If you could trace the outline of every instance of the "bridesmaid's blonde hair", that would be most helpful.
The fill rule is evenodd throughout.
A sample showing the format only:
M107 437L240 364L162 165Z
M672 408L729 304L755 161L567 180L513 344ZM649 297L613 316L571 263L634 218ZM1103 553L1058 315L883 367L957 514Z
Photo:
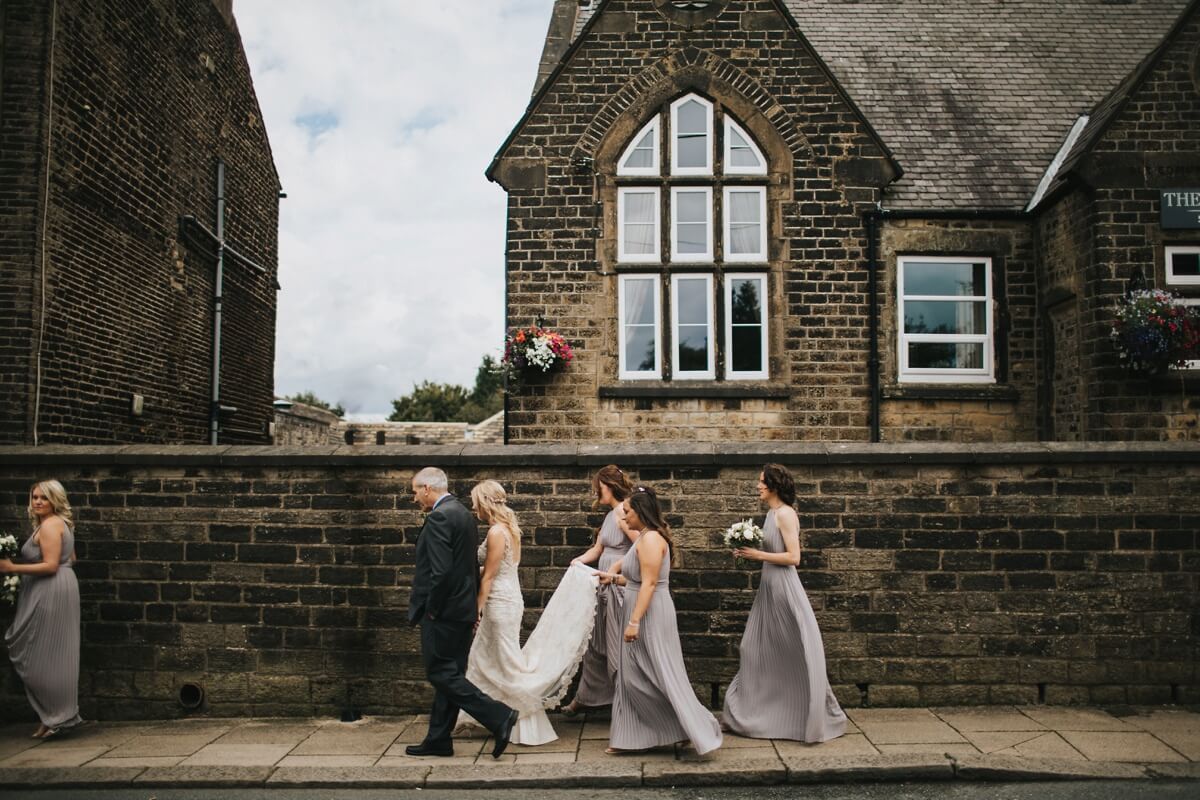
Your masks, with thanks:
M68 529L73 529L73 519L71 507L64 487L58 480L46 480L33 484L30 489L30 498L27 512L32 527L36 529L39 523L32 506L32 495L34 490L39 490L50 504L54 514L63 520Z
M489 479L481 482L473 487L471 491L471 498L473 507L480 512L489 525L499 523L504 524L509 530L514 538L519 541L522 534L515 514L507 504L505 490L497 481Z

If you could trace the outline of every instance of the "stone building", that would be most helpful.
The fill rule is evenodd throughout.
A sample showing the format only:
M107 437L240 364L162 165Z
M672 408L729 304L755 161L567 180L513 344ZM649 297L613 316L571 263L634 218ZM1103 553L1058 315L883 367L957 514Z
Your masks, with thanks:
M229 0L3 0L0 4L0 329L0 443L210 443L214 406L219 406L220 443L267 443L272 410L279 181ZM225 237L219 369L214 366L217 247L213 237L220 231ZM217 214L219 164L224 164L224 215ZM213 403L213 372L220 376L218 403Z
M1009 442L1047 440L1116 441L1200 438L1192 369L1151 381L1124 371L1108 338L1116 301L1137 281L1200 299L1200 213L1181 230L1163 222L1161 192L1200 200L1200 61L1200 14L1189 0L1041 2L1037 0L707 0L556 0L532 102L487 171L508 193L506 314L509 327L542 321L575 344L577 359L565 373L530 380L510 398L506 441L672 440Z

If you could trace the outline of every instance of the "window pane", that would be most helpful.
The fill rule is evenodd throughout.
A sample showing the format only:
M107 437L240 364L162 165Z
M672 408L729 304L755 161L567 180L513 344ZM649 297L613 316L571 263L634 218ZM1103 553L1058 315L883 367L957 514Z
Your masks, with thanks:
M679 324L697 324L706 325L708 320L708 282L704 279L678 279L675 286L676 296L674 300L676 304L676 317Z
M624 194L625 200L625 223L653 223L658 213L657 205L655 201L655 194L648 192L628 192Z
M731 349L731 369L736 372L756 372L762 370L762 334L760 326L733 326L731 333L732 338Z
M1200 277L1200 253L1177 253L1172 253L1172 259L1173 275L1177 277Z
M681 254L702 254L707 252L707 226L703 224L692 224L681 224L677 226L677 235L678 239L677 252Z
M904 301L905 333L966 334L986 334L986 302Z
M675 198L677 205L676 218L679 223L699 222L704 223L708 218L708 194L704 192L687 192L681 191L676 193Z
M761 166L761 162L755 154L750 144L732 125L729 130L730 142L730 162L729 166L737 168L757 168Z
M984 364L983 359L983 343L952 343L910 342L908 346L908 368L913 369L982 369Z
M909 295L983 296L987 296L986 279L986 265L982 263L926 263L909 261L904 263L904 294Z
M627 325L625 329L625 362L626 370L630 372L655 371L656 367L656 347L654 326L633 326Z
M689 168L705 167L709 164L708 151L707 120L708 110L704 105L694 100L690 100L678 106L676 114L676 129L675 134L677 142L676 167Z
M624 321L626 325L640 324L653 326L655 321L654 294L654 279L633 279L624 281Z
M625 163L626 168L649 168L653 166L654 142L656 131L652 129L645 134L632 151Z
M754 191L731 191L729 195L730 203L729 213L731 222L735 224L744 223L752 223L756 224L761 222L760 212L761 208L761 193L757 190Z
M733 324L757 324L762 322L762 315L760 291L760 280L752 280L742 279L732 281L731 320Z
M677 330L678 342L678 361L677 370L683 372L702 372L708 370L708 325L679 325Z

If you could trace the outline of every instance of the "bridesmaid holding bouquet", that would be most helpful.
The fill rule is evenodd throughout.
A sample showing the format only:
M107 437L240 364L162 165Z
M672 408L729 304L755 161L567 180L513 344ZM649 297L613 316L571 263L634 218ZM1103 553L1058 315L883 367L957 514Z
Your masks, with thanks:
M780 464L766 464L758 481L759 498L769 506L763 530L763 548L737 548L733 554L742 559L762 562L761 580L740 646L740 669L726 692L722 724L730 731L745 737L783 739L815 743L837 738L845 732L846 718L828 682L824 650L818 625L796 569L800 561L799 522L794 508L795 488L791 474Z

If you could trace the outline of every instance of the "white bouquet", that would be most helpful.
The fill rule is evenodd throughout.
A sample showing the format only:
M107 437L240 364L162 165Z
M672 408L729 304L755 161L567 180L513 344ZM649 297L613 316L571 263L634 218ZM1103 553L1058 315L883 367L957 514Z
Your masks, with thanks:
M21 583L21 576L9 574L4 576L0 586L0 601L5 602L11 605L16 603ZM10 534L0 534L0 558L13 558L20 554L20 545L17 539Z
M723 533L723 540L726 547L732 550L745 547L759 549L763 544L763 531L750 518L733 524ZM737 563L741 564L744 560L739 558Z

